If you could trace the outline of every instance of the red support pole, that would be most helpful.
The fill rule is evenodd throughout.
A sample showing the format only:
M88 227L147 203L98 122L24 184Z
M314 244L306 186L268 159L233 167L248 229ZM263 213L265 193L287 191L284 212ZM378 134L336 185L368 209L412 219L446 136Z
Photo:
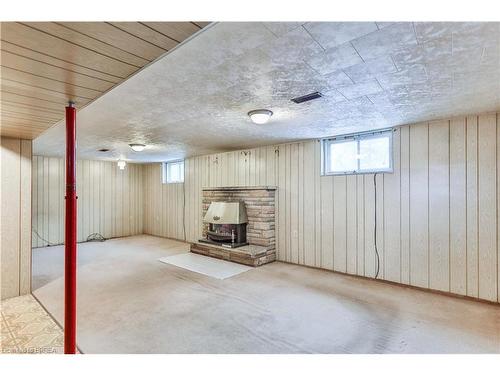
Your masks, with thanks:
M76 290L77 238L77 207L76 182L76 109L71 101L66 108L66 188L65 205L66 209L65 222L65 293L64 334L64 354L76 354Z

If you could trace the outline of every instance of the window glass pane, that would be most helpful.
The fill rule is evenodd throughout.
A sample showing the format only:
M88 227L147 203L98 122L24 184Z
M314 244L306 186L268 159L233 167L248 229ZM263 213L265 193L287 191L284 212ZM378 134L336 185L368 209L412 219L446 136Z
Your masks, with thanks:
M169 165L171 166L170 170L170 180L173 182L177 182L179 179L179 164L177 163L173 163Z
M166 182L169 183L174 183L183 182L184 180L184 161L180 161L176 162L169 162L165 163L166 178Z
M357 142L353 140L354 141L349 141L333 143L330 144L330 172L340 172L357 171Z
M360 170L390 169L390 141L389 136L382 136L384 137L369 138L360 140Z

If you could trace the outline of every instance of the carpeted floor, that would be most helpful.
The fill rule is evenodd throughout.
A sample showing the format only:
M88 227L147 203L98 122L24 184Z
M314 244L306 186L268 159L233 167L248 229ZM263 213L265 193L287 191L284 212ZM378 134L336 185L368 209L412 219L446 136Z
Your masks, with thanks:
M111 240L101 243L79 244L78 305L78 343L83 353L500 353L500 306L453 298L309 268L277 262L254 269L224 280L220 280L159 262L158 258L189 251L185 243L144 235ZM35 295L60 323L63 317L63 247L34 249L33 266Z

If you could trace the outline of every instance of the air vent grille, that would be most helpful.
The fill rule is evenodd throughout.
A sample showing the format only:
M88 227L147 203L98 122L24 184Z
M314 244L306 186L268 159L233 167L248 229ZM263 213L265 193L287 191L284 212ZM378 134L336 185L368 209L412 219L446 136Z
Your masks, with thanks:
M322 94L319 92L314 92L312 93L291 99L294 102L298 104L316 99L322 97Z

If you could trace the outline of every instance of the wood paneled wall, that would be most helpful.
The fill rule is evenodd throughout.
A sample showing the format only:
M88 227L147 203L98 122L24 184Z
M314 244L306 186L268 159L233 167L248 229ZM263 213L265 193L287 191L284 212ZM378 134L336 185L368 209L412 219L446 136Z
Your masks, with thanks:
M498 237L500 225L498 218L500 165L499 116L494 113L400 127L394 131L394 173L376 175L376 203L374 174L320 177L320 141L311 141L195 157L185 160L186 232L188 241L196 241L201 235L201 188L206 187L241 185L278 185L276 236L279 260L373 278L376 262L374 243L375 214L377 221L377 247L380 254L380 279L499 302L500 274ZM158 228L179 228L182 213L179 209L183 198L178 186L161 185L160 166L156 164L148 166L145 190L148 195L144 218L149 233L182 239L180 230L167 232Z
M161 164L149 164L143 166L144 180L144 233L158 236L183 240L185 239L184 220L184 184L177 183L169 184L162 184L161 168Z
M78 241L85 241L90 234L99 233L106 238L119 237L143 233L143 165L128 163L124 170L118 170L116 163L100 161L77 160L78 225ZM34 156L33 161L33 247L47 246L47 241L51 244L60 244L64 242L64 216L65 172L63 159Z
M2 137L0 151L1 166L0 170L1 178L1 231L0 268L1 275L0 282L1 286L0 298L4 299L29 293L31 288L31 178L31 161L32 145L31 141Z

